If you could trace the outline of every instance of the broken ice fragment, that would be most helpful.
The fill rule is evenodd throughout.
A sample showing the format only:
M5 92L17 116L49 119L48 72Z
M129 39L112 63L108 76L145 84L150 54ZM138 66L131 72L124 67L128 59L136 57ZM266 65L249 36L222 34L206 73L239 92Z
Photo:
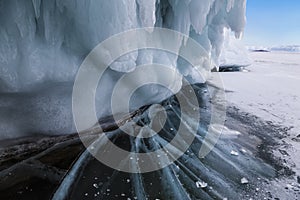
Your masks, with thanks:
M233 150L231 151L231 155L238 156L239 154L239 153Z
M248 184L250 182L245 178L244 177L241 179L241 183L244 184Z
M196 187L199 188L206 188L207 187L207 183L205 182L197 181L196 183Z
M241 150L243 153L247 153L247 151L243 148Z
M285 188L286 189L292 189L294 187L290 184L287 184Z
M98 189L99 188L97 184L95 183L94 182L93 187L94 187Z

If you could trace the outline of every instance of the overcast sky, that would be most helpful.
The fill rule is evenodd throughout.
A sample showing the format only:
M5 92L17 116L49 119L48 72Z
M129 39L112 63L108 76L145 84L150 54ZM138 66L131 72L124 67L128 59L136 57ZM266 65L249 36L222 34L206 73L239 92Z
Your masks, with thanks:
M244 35L244 43L247 45L266 46L287 45L296 44L300 45L300 0L247 0L247 23Z

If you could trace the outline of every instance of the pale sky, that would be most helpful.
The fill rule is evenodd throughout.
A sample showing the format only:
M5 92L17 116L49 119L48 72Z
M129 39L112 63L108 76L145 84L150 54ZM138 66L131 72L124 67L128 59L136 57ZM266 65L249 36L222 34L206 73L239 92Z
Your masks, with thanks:
M246 45L265 46L292 45L300 45L300 0L247 0L247 24L245 29L244 38L244 42Z

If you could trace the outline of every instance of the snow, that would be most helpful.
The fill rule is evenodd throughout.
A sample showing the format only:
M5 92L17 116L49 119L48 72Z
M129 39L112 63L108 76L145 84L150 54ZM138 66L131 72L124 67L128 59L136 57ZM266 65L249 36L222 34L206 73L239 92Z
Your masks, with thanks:
M262 119L284 127L291 128L288 132L290 136L282 141L281 142L290 144L290 146L287 150L292 160L292 162L296 164L295 171L300 172L300 160L298 159L300 151L300 147L298 143L292 140L292 138L296 138L300 131L300 92L299 88L300 82L300 53L282 52L251 52L250 57L255 61L251 66L247 67L247 71L241 72L231 72L221 73L221 75L226 93L228 104L232 106L235 106L245 112L250 113Z
M300 83L300 54L296 53L260 52L249 53L255 63L248 67L249 72L225 73L221 73L225 89L230 92L227 93L227 100L235 105L260 117L263 119L272 121L285 126L297 128L300 123L300 106L299 102L300 94L298 87Z
M155 26L169 28L190 36L203 46L217 65L224 37L224 28L234 31L236 37L240 37L245 24L245 18L246 0L134 0L130 1L124 0L101 0L97 1L67 0L46 1L38 0L27 1L12 0L1 2L0 11L0 104L0 138L11 138L36 133L58 134L75 132L72 116L71 101L72 84L78 69L86 55L98 44L113 35L130 29ZM134 71L137 65L155 63L166 64L175 68L179 67L180 60L176 55L148 50L139 50L120 57L111 65L107 75L100 84L104 86L97 91L96 104L101 105L97 111L98 117L103 117L109 114L107 110L109 106L109 92L118 78L123 74ZM142 95L148 95L142 103L146 104L163 100L170 95L166 89L158 86L152 86L140 90ZM189 64L182 64L180 69L195 82L200 80L192 73L194 72ZM178 41L179 45L184 45L184 41ZM136 106L140 104L132 102Z

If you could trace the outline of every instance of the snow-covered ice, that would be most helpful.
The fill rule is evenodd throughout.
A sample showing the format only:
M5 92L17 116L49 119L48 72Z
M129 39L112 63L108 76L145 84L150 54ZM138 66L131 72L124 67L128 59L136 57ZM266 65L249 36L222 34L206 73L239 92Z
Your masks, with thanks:
M227 97L228 102L238 106L244 110L264 119L289 127L298 132L300 129L300 106L299 102L300 98L300 92L299 88L300 82L300 54L298 53L258 52L254 52L249 54L255 62L250 66L246 68L248 70L241 72L233 72L221 73Z
M252 65L246 68L248 70L241 72L231 72L221 73L227 98L228 104L233 105L239 108L243 111L259 117L265 121L269 121L276 124L289 128L288 134L291 135L283 140L282 143L286 142L290 146L287 151L292 161L296 166L294 170L300 172L300 158L299 160L300 147L299 143L293 140L300 134L300 92L299 88L300 84L300 53L282 52L252 52L250 55L254 62Z

